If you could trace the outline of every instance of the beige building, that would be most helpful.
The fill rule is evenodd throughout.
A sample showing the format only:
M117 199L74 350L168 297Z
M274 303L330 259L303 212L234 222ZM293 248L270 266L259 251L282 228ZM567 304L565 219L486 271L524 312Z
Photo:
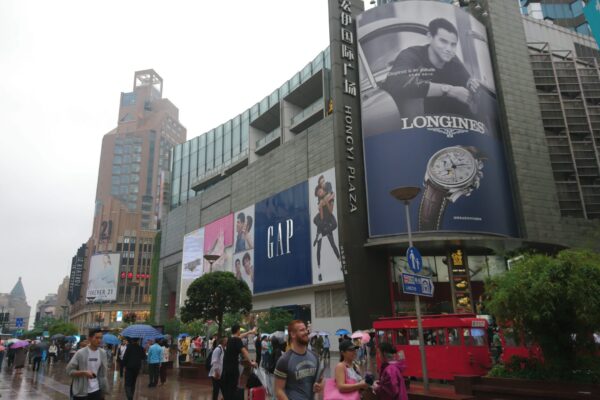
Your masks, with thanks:
M29 324L31 308L27 303L25 291L22 283L21 276L13 288L10 293L0 293L0 333L13 333L16 331L21 330L25 331L29 328Z
M186 141L186 130L178 121L178 110L169 100L162 97L163 79L153 70L135 71L133 92L121 93L117 127L103 137L99 169L92 234L87 243L87 250L82 277L82 288L80 297L72 306L70 312L71 321L78 325L82 333L91 327L114 327L119 325L121 320L134 313L138 321L146 319L149 315L151 291L151 259L155 236L160 226L160 221L168 206L170 151L173 146Z

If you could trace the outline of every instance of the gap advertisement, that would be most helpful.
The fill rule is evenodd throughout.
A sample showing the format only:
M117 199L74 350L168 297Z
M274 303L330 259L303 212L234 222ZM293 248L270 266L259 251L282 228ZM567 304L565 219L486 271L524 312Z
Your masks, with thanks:
M311 284L312 280L310 242L310 235L308 199L308 182L303 182L274 196L255 204L256 227L255 232L255 273L254 292L258 293Z
M419 187L421 192L410 203L412 231L455 231L488 233L506 236L516 235L512 197L503 150L496 90L485 27L466 12L452 5L433 1L403 1L373 8L357 18L363 139L370 237L400 234L407 232L404 205L389 194L397 187Z

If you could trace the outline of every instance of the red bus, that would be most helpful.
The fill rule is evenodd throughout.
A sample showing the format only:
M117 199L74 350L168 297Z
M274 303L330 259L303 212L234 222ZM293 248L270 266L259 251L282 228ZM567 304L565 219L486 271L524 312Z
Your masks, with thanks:
M422 318L426 353L426 359L429 378L434 379L453 380L455 375L484 375L491 369L492 365L487 336L488 323L486 319L477 317L473 314L448 314L446 315L427 315ZM416 316L406 317L382 318L374 322L373 327L376 332L376 344L386 341L393 344L399 353L405 357L407 366L404 376L422 378L418 336L417 321ZM381 360L377 359L378 368Z

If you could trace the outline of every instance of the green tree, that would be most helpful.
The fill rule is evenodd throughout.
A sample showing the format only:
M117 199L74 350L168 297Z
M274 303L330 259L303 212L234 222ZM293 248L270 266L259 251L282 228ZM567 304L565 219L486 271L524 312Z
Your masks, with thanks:
M225 313L230 313L237 312L246 313L252 309L252 296L247 284L242 280L237 279L232 273L228 272L216 271L217 272L208 273L197 279L191 284L187 291L188 298L181 310L181 321L188 322L195 319L212 320L217 322L219 337L223 332L223 317Z
M509 271L486 282L486 291L489 298L486 302L487 309L502 323L510 323L514 329L517 337L529 337L541 347L547 367L554 370L558 375L565 376L586 364L586 355L589 355L594 347L593 333L600 331L600 255L590 250L563 250L555 257L535 254L526 256Z
M289 323L293 318L293 314L287 310L280 308L271 308L268 313L262 316L258 319L258 325L260 332L267 332L271 333L277 331L284 331Z
M183 325L181 321L177 318L173 318L165 322L164 327L164 332L176 338L180 333L184 333L182 329Z
M70 322L57 321L51 325L48 330L51 337L56 334L62 334L66 336L74 335L78 333L78 327Z

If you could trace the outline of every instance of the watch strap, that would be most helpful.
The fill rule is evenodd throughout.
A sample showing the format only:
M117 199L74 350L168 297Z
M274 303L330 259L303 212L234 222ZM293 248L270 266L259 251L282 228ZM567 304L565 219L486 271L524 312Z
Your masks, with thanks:
M418 220L419 224L419 230L424 231L439 230L443 215L445 211L447 200L446 196L447 190L442 189L431 184L428 181L425 185L425 189L421 201L419 209L419 216Z

